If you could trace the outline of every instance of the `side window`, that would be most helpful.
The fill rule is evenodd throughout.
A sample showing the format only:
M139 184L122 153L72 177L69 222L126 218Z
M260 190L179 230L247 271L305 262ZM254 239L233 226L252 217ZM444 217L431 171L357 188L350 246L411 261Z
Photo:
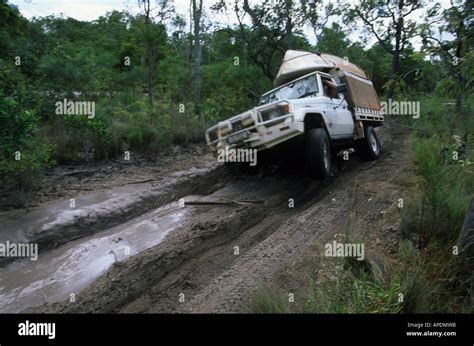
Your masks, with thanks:
M323 95L332 98L337 98L336 89L336 85L334 81L330 78L329 78L322 76L321 78L323 89Z

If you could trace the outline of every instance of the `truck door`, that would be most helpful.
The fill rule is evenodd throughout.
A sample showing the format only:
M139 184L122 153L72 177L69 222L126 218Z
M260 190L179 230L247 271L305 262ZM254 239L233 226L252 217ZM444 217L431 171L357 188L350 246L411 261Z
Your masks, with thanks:
M328 128L331 138L345 138L353 136L354 124L352 114L348 109L348 105L343 95L337 95L335 91L335 81L331 78L325 76L321 76L321 84L324 96L328 98L328 107L326 108L329 115Z

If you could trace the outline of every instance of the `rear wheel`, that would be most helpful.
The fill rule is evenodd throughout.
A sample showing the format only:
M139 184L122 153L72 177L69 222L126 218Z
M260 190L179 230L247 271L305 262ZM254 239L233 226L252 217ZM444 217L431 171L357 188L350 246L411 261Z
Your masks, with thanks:
M376 132L372 126L367 126L365 129L365 137L360 139L356 140L356 149L360 157L366 160L374 160L380 158L380 143L377 136Z
M323 180L329 177L331 161L329 141L328 136L325 130L320 128L315 128L308 131L306 140L305 157L308 169L309 176L313 179Z

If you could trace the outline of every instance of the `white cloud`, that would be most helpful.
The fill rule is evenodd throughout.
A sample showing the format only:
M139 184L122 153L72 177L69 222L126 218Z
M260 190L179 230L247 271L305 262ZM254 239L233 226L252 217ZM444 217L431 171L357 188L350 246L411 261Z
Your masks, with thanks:
M23 16L27 18L62 14L66 17L71 17L80 20L89 21L94 20L112 10L126 10L132 13L139 13L138 0L14 0L10 2L18 7ZM237 21L232 10L233 0L229 2L231 9L229 15L211 13L210 8L217 0L203 0L206 14L208 19L225 25L234 25ZM174 5L177 13L181 15L188 21L189 19L189 12L190 0L174 0ZM313 32L309 27L305 27L304 31L310 43L314 44L316 40ZM358 35L362 29L361 27L350 35L351 41L358 41ZM449 7L449 0L441 0L442 7L445 8ZM421 18L422 10L413 15L413 19ZM377 41L372 37L369 42L369 46ZM339 21L335 18L328 23L329 26L334 21ZM332 0L323 0L323 4L326 4ZM414 40L415 46L419 46L419 42ZM254 0L250 3L255 3L260 0ZM355 2L353 0L349 0L350 4ZM355 1L357 4L360 0Z
M14 0L9 2L18 7L23 16L28 18L52 15L58 15L62 13L66 17L71 17L80 20L89 21L94 20L112 10L127 10L133 13L139 13L138 0ZM189 12L190 0L175 0L174 5L177 13L182 14L185 18L189 18ZM205 0L204 3L208 13L213 1ZM218 20L225 20L225 17L223 17Z
M126 1L120 0L103 0L99 1L89 0L76 1L58 0L16 0L10 2L18 7L23 16L27 18L38 17L43 16L64 14L65 17L71 17L80 20L88 21L96 19L107 12L114 9L121 10L126 9Z

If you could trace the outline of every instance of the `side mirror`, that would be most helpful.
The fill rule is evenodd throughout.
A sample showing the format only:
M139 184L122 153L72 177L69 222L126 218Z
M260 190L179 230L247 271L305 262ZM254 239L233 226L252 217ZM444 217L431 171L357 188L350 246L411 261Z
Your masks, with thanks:
M335 90L336 88L336 94L341 94L347 92L348 90L347 84L338 84L340 85L336 85Z

